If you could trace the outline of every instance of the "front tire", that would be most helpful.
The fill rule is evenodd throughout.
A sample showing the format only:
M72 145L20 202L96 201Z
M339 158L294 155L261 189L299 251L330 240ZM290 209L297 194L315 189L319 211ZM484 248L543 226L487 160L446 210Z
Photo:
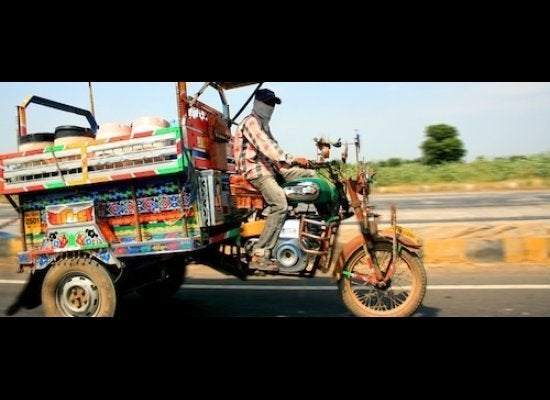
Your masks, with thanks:
M42 301L45 315L49 317L114 317L116 306L116 290L110 274L97 260L85 258L69 258L58 261L51 266L44 279L42 287Z
M394 273L387 288L378 288L372 285L356 282L344 273L338 284L343 301L349 310L358 317L407 317L412 315L418 308L422 302L426 291L427 281L426 272L420 259L403 248L398 255ZM365 253L362 247L355 251L345 264L343 271L367 275L371 273L366 261ZM392 244L387 242L375 242L372 255L378 262L383 274L385 273L390 264L392 257Z

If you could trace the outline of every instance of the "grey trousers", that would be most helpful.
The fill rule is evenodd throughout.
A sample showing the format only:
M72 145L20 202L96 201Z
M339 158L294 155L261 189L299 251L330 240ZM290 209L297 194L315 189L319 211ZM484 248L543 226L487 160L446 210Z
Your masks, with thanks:
M267 218L265 227L258 241L254 247L253 254L257 256L270 258L271 254L271 250L274 248L288 212L288 203L284 191L279 185L274 176L265 176L249 181L253 186L261 192L266 202L270 207L271 212ZM281 169L279 172L286 182L300 178L315 176L315 171L296 167L286 169Z

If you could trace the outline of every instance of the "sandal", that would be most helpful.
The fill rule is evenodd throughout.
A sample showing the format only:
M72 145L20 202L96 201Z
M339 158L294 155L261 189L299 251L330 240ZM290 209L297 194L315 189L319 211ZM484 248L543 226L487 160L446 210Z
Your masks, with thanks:
M264 257L254 256L250 262L249 265L249 269L253 269L263 271L271 271L275 272L279 270L279 269L276 263Z

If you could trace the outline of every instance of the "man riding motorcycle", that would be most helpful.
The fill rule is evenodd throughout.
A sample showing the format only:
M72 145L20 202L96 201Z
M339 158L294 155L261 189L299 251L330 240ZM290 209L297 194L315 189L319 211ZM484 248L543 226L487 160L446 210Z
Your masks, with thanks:
M307 169L308 161L302 157L297 157L285 152L274 138L270 130L269 124L276 104L281 104L281 99L272 91L268 89L261 89L256 92L252 113L241 122L237 129L234 140L234 156L237 172L247 179L255 188L261 192L266 202L270 207L270 213L266 221L265 227L258 241L253 248L253 255L249 268L264 271L278 271L277 264L271 260L271 251L275 246L288 212L288 203L284 192L277 182L277 177L282 178L285 182L300 178L315 176L315 172Z

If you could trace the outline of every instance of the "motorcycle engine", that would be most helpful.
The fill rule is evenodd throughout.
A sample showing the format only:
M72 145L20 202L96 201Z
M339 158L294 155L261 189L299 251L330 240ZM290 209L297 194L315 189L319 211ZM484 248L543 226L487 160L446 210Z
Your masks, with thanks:
M303 252L299 246L298 239L289 239L285 240L279 240L273 251L272 257L277 260L280 272L295 273L305 270L308 264L309 259L308 254Z
M300 221L297 219L287 219L284 224L280 235L276 245L272 251L271 258L276 261L279 267L279 271L283 273L295 273L300 272L306 269L310 261L314 261L315 255L306 253L300 248L299 239L299 229ZM254 244L259 240L255 238L247 241L244 246L247 254L251 256ZM305 248L318 249L318 243L304 238L302 242Z

